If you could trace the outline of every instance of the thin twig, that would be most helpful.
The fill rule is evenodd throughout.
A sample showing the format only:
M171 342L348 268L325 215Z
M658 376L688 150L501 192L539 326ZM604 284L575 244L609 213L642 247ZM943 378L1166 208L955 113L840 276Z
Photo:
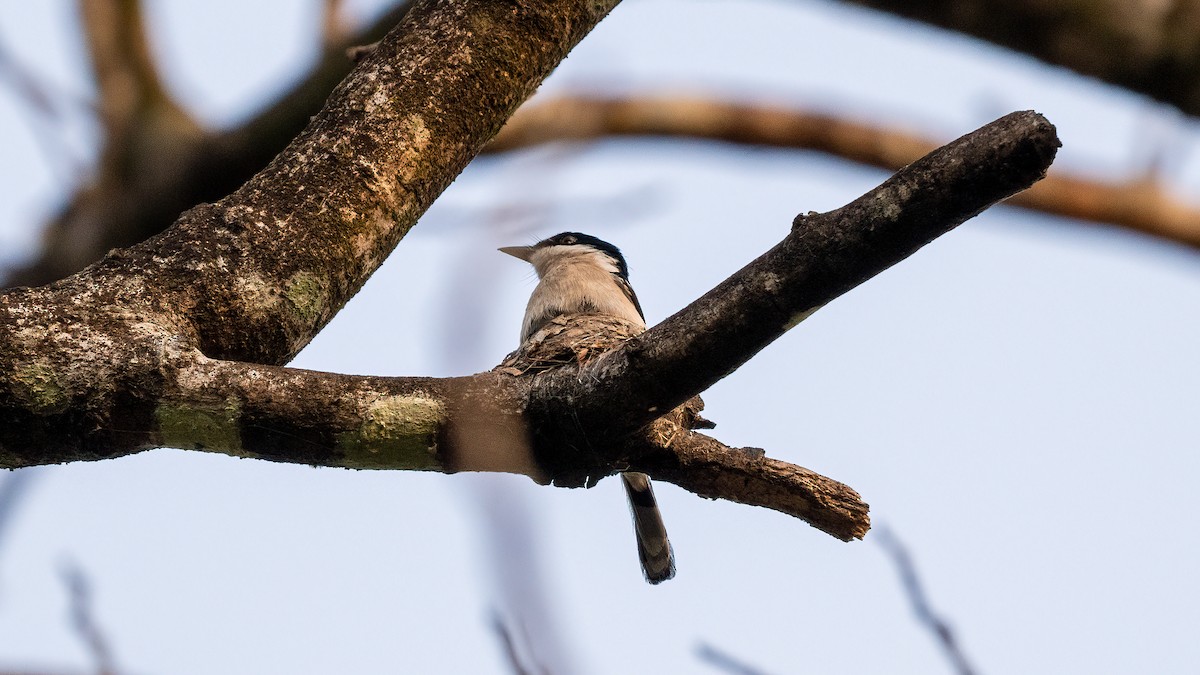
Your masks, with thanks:
M888 527L877 525L872 539L883 548L895 566L903 587L918 620L933 636L946 657L959 675L973 675L977 672L964 653L948 620L937 613L932 607L907 547L902 543Z
M696 649L696 656L702 661L731 675L767 675L766 672L739 659L717 648L706 642L701 642Z
M73 561L69 560L62 565L61 574L70 595L71 624L91 655L96 668L97 675L113 675L117 672L109 642L93 614L90 582L81 567Z
M520 655L522 650L518 649L517 638L509 623L503 617L499 611L493 610L490 617L490 623L491 627L498 637L505 655L506 661L514 675L548 675L546 670L535 665L531 667L525 664Z
M5 537L15 515L37 474L38 469L32 467L5 473L0 484L0 551L2 551Z
M4 42L0 40L0 78L8 82L17 100L23 103L26 122L45 159L60 181L67 183L77 180L84 170L83 161L74 154L65 140L69 114L73 109L81 110L94 118L95 109L86 104L66 105L75 102L70 96L54 90L14 55Z

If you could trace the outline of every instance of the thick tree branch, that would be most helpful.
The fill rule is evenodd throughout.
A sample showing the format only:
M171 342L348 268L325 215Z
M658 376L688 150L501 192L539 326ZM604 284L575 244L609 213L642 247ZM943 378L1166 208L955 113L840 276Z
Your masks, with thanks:
M510 471L565 485L583 485L632 466L701 494L780 509L843 539L860 538L868 526L865 504L847 486L750 450L734 450L697 434L699 401L689 400L820 306L993 203L1029 185L1044 173L1058 145L1052 126L1036 113L1014 113L915 162L857 201L832 213L800 216L782 243L666 322L598 357L577 350L571 329L560 333L572 358L551 369L514 376L508 369L451 379L358 377L279 368L319 330L361 285L424 210L558 61L609 9L583 0L528 0L517 6L483 0L431 0L417 5L336 91L321 114L267 169L225 200L191 210L165 233L52 285L0 293L0 467L106 458L163 444L282 461L362 468Z
M857 122L841 116L796 108L696 97L630 97L608 98L581 96L548 99L522 107L484 152L499 153L551 142L592 140L612 136L660 136L710 140L750 145L820 151L894 172L937 148L939 144L931 139L896 128ZM1200 209L1174 197L1151 178L1114 182L1089 179L1054 169L1044 180L1010 198L1006 203L1061 216L1120 226L1200 249Z
M1200 0L1072 0L1068 1L1018 0L845 0L983 39L1170 104L1191 115L1200 115L1200 42L1196 38L1196 26L1200 24Z
M155 413L158 434L147 434L140 445L182 447L265 460L360 469L505 472L527 475L543 482L546 478L532 457L522 416L527 392L525 383L489 373L459 378L399 378L355 376L214 360L194 354L182 356L191 363L180 370L174 387L165 392Z
M331 98L325 109L287 150L251 182L222 202L193 209L169 231L130 249L115 252L83 272L47 287L14 289L0 295L0 465L11 466L118 455L144 447L146 431L157 428L157 401L190 363L192 353L269 364L286 363L358 289L432 201L570 49L613 6L584 0L536 0L515 5L473 0L431 0L415 7Z
M321 115L265 170L227 199L188 211L168 232L91 268L86 282L110 288L136 282L142 300L164 313L180 313L208 356L265 363L283 363L291 359L360 287L434 200L541 80L610 8L587 2L541 2L512 6L486 2L435 2L419 4L331 96ZM481 100L489 104L485 115L475 108Z
M828 213L798 216L789 235L781 243L681 311L589 365L588 376L579 379L575 400L597 403L572 410L583 428L596 432L610 425L634 429L712 385L829 301L908 256L933 239L1041 178L1052 161L1059 144L1053 125L1034 112L1013 113L951 143L902 169L875 189L846 206ZM536 401L563 415L560 393L570 386L563 376L547 373L545 395L535 390Z

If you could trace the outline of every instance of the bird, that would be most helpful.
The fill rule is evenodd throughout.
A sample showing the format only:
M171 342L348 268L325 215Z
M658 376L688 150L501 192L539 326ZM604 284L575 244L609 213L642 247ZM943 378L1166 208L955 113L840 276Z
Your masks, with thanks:
M528 348L545 335L547 328L558 328L577 316L596 316L607 321L603 324L620 340L645 331L645 318L637 297L629 281L629 270L624 257L617 247L593 236L576 232L564 232L527 246L502 247L500 251L529 263L534 267L539 280L528 302L521 327L521 345ZM644 473L628 471L621 473L631 512L642 570L648 583L657 584L672 578L675 573L674 556L649 477ZM575 355L587 352L576 345Z

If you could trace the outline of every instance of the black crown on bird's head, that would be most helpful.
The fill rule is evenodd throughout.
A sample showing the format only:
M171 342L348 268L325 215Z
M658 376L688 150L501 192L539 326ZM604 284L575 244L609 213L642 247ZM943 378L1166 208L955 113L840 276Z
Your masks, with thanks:
M542 240L529 247L511 247L511 249L499 249L526 260L527 256L517 255L515 251L520 250L530 251L556 246L574 246L589 247L599 251L611 258L618 269L619 276L623 279L628 280L628 266L624 257L618 247L591 235L575 232L563 232Z

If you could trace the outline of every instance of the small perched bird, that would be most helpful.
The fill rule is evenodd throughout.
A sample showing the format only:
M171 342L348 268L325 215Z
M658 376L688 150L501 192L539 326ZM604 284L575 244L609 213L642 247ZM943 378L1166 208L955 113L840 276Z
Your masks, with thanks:
M598 315L614 317L638 333L645 330L644 316L635 293L629 283L627 263L618 248L595 237L579 233L565 232L543 240L531 246L504 247L498 250L530 263L540 279L528 303L521 329L521 341L524 346L538 331L556 318L566 315ZM648 475L625 471L621 476L626 489L634 524L641 564L647 581L655 585L674 576L673 554Z

